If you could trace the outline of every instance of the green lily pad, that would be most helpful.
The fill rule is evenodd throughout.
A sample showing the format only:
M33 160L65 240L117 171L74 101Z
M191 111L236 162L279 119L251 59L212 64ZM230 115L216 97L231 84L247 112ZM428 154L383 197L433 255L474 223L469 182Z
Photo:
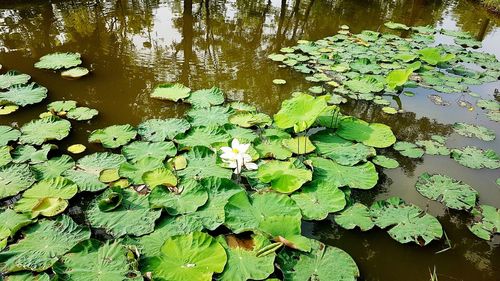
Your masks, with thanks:
M274 158L280 160L285 160L292 156L292 152L288 149L282 144L282 140L278 139L276 140L266 140L256 145L255 148L259 154L261 158Z
M241 142L244 143L248 143L253 142L259 137L254 131L250 129L242 128L239 126L234 126L228 125L227 127L226 125L226 130L227 134L231 136L232 139L237 139Z
M252 112L256 111L256 107L252 105L241 102L232 102L229 104L232 109L238 112Z
M77 102L73 100L66 100L62 101L56 101L52 102L47 105L47 110L52 111L56 113L63 112L67 112L77 107Z
M128 257L126 248L118 242L110 242L102 243L95 240L86 240L66 254L54 266L54 270L59 278L62 280L100 281L113 281L132 280L131 276L135 276L141 273L134 271Z
M355 281L360 275L359 269L351 256L344 251L338 248L325 245L315 240L312 244L312 251L308 253L303 253L288 251L281 252L278 258L278 263L285 279L283 280L321 280L344 281Z
M177 150L173 142L151 142L139 141L135 141L123 147L122 148L122 154L131 162L136 162L144 158L149 157L155 158L163 161L167 156L171 157L177 155Z
M98 205L100 200L106 198L109 193L114 192L110 189L107 190L91 202L86 213L87 219L92 227L102 228L115 237L121 237L125 235L141 236L153 232L155 221L161 216L161 210L151 210L149 207L148 196L138 194L137 192L130 188L126 188L121 191L123 197L120 205L111 211L105 212L100 209Z
M482 239L487 240L491 240L494 235L500 233L500 210L492 206L486 205L480 205L473 209L472 213L475 217L472 224L468 225L469 230L475 235Z
M450 208L459 210L463 209L467 210L475 206L476 201L478 194L471 186L444 175L435 174L434 176L427 173L423 173L419 178L416 184L417 191L427 198L441 202Z
M385 106L387 107L382 107L382 111L385 113L390 114L392 114L390 115L398 113L398 110L392 107Z
M40 102L46 98L48 89L35 83L30 84L20 85L13 85L6 90L8 91L0 92L0 103L5 104L11 104L23 107L29 105L35 104Z
M495 100L491 100L479 99L478 101L477 99L476 105L481 108L489 110L493 110L497 111L500 110L500 103Z
M383 148L388 147L395 143L396 139L390 127L386 125L378 123L369 123L359 119L352 117L348 117L346 118L342 118L339 124L339 129L335 132L341 137L348 140L353 140L358 142L362 142L363 144L377 148Z
M360 143L354 143L344 139L334 134L325 131L312 136L313 142L317 149L318 154L335 161L339 164L347 166L352 166L362 161L365 162L368 158L376 155L376 152L374 148L366 146Z
M318 157L310 158L314 167L314 180L322 180L329 183L333 187L338 187L347 186L351 188L364 189L371 189L378 183L378 174L373 163L369 162L360 165L352 166L344 166L330 160Z
M411 158L419 158L423 156L424 152L424 150L420 148L415 144L408 142L403 141L399 141L394 144L393 148L398 151L401 155Z
M68 200L75 196L78 191L77 185L70 181L62 177L54 177L56 178L45 179L38 182L24 192L22 196L16 203L14 209L18 212L31 214L32 218L42 215L48 217L56 216L64 211L68 205Z
M316 148L310 140L308 136L298 136L294 138L285 139L282 141L283 145L291 151L296 154L306 154L314 151Z
M33 173L27 164L9 164L0 168L0 200L8 197L13 196L24 190L28 188L35 182L35 178Z
M20 131L9 126L1 125L0 126L0 145L3 146L8 144L8 143L17 141L21 133Z
M278 85L282 85L286 84L286 80L282 79L275 79L271 82L273 82L273 84Z
M160 255L146 259L145 263L146 267L145 271L151 272L152 279L163 280L182 281L186 280L199 281L211 281L213 273L220 273L223 271L227 261L227 256L223 246L211 236L205 233L199 232L194 232L189 234L170 237L166 239L160 250Z
M301 210L304 219L309 220L322 220L326 218L328 214L342 210L345 207L346 203L345 195L339 188L333 187L327 182L316 180L303 186L299 191L292 194L291 199L295 201Z
M225 124L229 123L230 112L228 107L214 106L215 107L203 108L196 108L191 110L187 112L187 116L189 117L191 125L194 127L212 127L221 126Z
M83 67L75 67L61 72L61 76L65 78L71 78L75 79L80 78L89 74L89 70L87 68Z
M360 77L350 80L344 82L344 85L349 89L355 92L364 94L375 93L381 92L384 88L384 83L373 77L367 76L363 77Z
M396 23L391 21L389 22L384 23L385 26L391 29L402 30L408 30L411 28L405 25L406 24Z
M193 128L185 134L179 137L176 141L181 145L187 147L203 146L209 148L210 148L219 144L226 144L231 138L222 128L218 127L197 127Z
M282 193L290 193L298 189L306 182L312 180L312 174L310 170L304 169L296 168L292 162L285 161L287 162L274 160L266 163L260 166L257 173L257 176L260 181L264 183L270 183L272 189Z
M360 203L356 203L350 206L334 217L335 222L345 229L354 229L355 227L359 227L361 231L366 231L372 229L375 224L372 219L368 208L364 205Z
M395 160L391 158L381 155L376 155L372 160L373 163L379 166L389 169L393 169L399 167L399 163Z
M31 76L27 74L23 74L13 70L11 70L4 74L0 75L0 89L6 89L14 85L25 84L31 79Z
M78 107L73 109L69 110L66 116L67 118L79 121L85 121L90 120L96 116L98 115L98 111L95 109L90 108L86 107Z
M425 149L425 153L431 155L449 155L451 152L446 146L439 142L432 140L422 140L420 141L416 141L415 143L416 145L424 148Z
M401 243L405 243L414 242L420 245L426 245L435 239L440 239L444 233L438 220L434 217L426 213L415 205L408 204L398 197L394 197L386 200L381 200L376 202L371 206L370 211L373 220L377 226L383 229L389 227L388 234L395 240Z
M217 87L213 87L210 89L205 89L199 90L192 92L187 101L189 103L195 108L205 108L213 106L222 104L225 100L223 92Z
M176 102L181 99L189 97L191 89L179 83L166 83L162 84L158 84L150 95L149 97L164 100L170 100Z
M26 124L22 126L20 130L22 134L19 139L20 142L30 144L36 145L40 145L47 141L54 140L61 140L68 136L71 128L71 124L69 121L55 117L45 117L45 118L33 120Z
M314 97L310 95L300 93L292 98L284 101L279 112L273 116L276 126L282 129L292 128L293 126L295 132L300 132L308 129L327 106L326 100L328 96Z
M267 278L270 274L274 272L274 262L276 254L273 252L266 255L259 255L260 250L271 245L268 239L261 235L253 235L249 241L240 241L234 236L230 235L225 237L220 236L216 239L224 248L226 250L227 260L227 265L217 280L228 281L262 280ZM248 247L247 243L252 245Z
M204 186L203 186L193 179L182 180L176 189L170 190L166 187L160 186L154 188L149 196L149 201L152 208L164 208L169 214L174 215L191 213L195 212L198 208L206 203L208 199L208 193Z
M69 68L80 65L82 63L81 59L81 55L78 53L71 53L54 53L46 55L40 58L40 60L34 64L35 68L44 69L50 69L57 70L63 68Z
M164 167L163 160L157 158L151 157L145 157L133 163L127 162L122 163L119 168L119 176L129 178L132 183L137 185L144 184L143 176L148 172L152 171L156 169Z
M431 47L433 48L427 48L419 50L418 53L419 54L421 59L427 63L431 65L436 65L440 63L448 62L456 57L455 55L450 53L446 53L440 48L435 48Z
M350 68L353 70L363 74L371 73L375 74L379 74L381 71L381 69L379 65L366 58L361 58L354 61L354 62L350 64Z
M483 126L464 123L455 123L453 126L453 130L457 133L463 136L470 137L476 137L482 140L486 141L490 141L495 139L495 133L494 131Z
M46 179L55 178L62 175L66 171L73 168L75 166L75 162L70 156L66 155L61 155L63 156L57 157L51 158L51 159L42 163L36 164L31 167L34 173L37 180L41 180Z
M145 172L142 176L142 180L143 180L145 184L151 188L153 188L157 186L165 186L170 187L177 186L177 179L173 172L166 168L162 167L154 169L155 170Z
M12 158L10 154L11 148L12 147L6 146L0 146L0 167L2 167L12 162Z
M94 130L90 135L88 141L91 143L100 143L106 148L117 148L126 144L136 137L137 131L131 125L125 124L127 125L114 125L107 127L103 129Z
M29 145L20 145L16 147L16 149L11 152L13 161L15 163L23 163L36 164L44 162L48 160L47 156L51 150L57 147L49 144L43 144L39 150L33 146Z
M483 150L473 147L468 146L461 149L451 149L451 157L460 164L466 167L474 169L479 169L483 168L494 169L500 168L500 159L496 152L492 150Z
M237 113L229 117L229 122L244 128L249 128L255 126L266 126L271 124L272 123L272 119L266 114L262 113L248 112L240 112L242 113Z
M30 216L25 214L19 214L11 209L5 209L4 211L0 211L0 221L2 221L2 225L1 229L6 231L0 231L0 250L4 249L1 245L6 245L8 238L12 238L20 229L32 223Z
M84 228L75 223L70 217L63 215L54 220L41 220L27 228L23 239L19 240L16 244L10 245L9 250L0 253L0 270L5 273L26 270L39 272L44 271L49 268L62 256L80 242L90 238L90 231L86 228Z
M201 147L194 147L186 156L187 161L188 165L185 169L178 171L178 175L186 178L201 179L209 177L231 178L232 171L221 167L216 163L217 159L217 155L207 148Z
M67 147L67 151L73 154L79 154L85 151L86 149L86 147L84 145L80 144L74 144Z
M184 119L170 118L168 119L150 119L143 122L139 125L137 129L139 134L144 141L158 142L166 140L172 140L178 135L187 131L190 127L190 124Z
M491 110L493 111L488 111L486 114L486 115L491 121L500 122L500 111L495 111Z

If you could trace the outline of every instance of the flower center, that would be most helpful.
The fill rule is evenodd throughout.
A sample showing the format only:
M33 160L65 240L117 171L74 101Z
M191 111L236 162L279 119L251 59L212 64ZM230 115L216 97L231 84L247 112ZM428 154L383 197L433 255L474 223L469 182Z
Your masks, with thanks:
M239 153L239 150L236 148L234 148L231 150L235 153Z

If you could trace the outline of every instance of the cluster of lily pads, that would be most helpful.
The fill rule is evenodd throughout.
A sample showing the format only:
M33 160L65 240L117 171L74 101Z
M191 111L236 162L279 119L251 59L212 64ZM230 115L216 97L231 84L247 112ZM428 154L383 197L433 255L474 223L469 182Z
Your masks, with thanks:
M40 58L40 60L34 65L36 69L37 68L42 69L59 70L63 69L61 76L65 78L74 79L80 78L90 73L87 68L79 66L82 62L80 53L66 53L54 53L48 54Z
M402 90L410 88L422 87L445 93L471 93L467 85L476 85L496 81L500 78L500 63L494 55L472 50L481 46L480 42L474 39L469 33L442 29L438 30L429 26L411 27L397 23L386 23L385 27L410 32L410 36L405 38L389 33L383 33L366 30L358 34L352 34L347 26L342 26L338 34L315 41L300 40L296 46L282 48L280 54L270 54L269 58L302 73L307 74L306 80L321 85L312 87L308 90L315 95L328 91L332 93L331 103L338 104L346 102L347 98L372 101L383 106L382 110L389 114L397 113L398 109L391 107L391 101L385 98L403 93L412 97L414 93ZM487 115L491 120L499 121L499 113L498 104L493 100L486 101L497 105L490 109ZM436 39L437 32L441 36L452 36L456 45L437 44ZM438 100L442 106L444 100L438 95L428 95L433 100ZM276 79L275 84L284 84L283 79Z
M16 111L21 107L39 103L47 97L47 88L44 87L34 82L29 83L31 76L27 74L24 74L14 70L10 70L4 74L0 75L0 115L7 115Z

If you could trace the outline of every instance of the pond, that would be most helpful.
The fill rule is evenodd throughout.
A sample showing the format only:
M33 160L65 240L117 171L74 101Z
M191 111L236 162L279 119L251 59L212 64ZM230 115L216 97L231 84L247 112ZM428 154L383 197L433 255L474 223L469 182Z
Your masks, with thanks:
M483 43L480 51L491 53L500 59L500 17L485 10L473 1L443 0L407 0L395 1L329 0L209 1L153 1L143 0L113 1L1 1L0 6L0 63L6 70L14 69L31 75L32 79L49 90L47 99L43 102L0 117L0 125L23 124L45 112L48 102L60 100L76 100L79 105L97 109L100 113L96 119L73 126L71 135L59 144L62 149L75 142L89 146L86 154L103 150L100 145L88 144L87 137L93 130L116 124L129 124L136 126L147 119L158 118L182 117L189 108L186 104L161 101L149 97L156 85L163 82L177 82L196 90L218 86L229 100L246 102L272 117L280 108L281 103L295 91L305 91L315 84L305 80L305 75L284 67L267 57L283 48L296 45L300 39L314 41L337 33L342 25L348 25L352 34L366 30L378 31L389 21L415 26L430 26L468 32ZM492 241L481 240L470 232L466 225L468 217L464 212L448 209L442 204L424 197L414 188L418 176L424 172L444 174L467 183L480 193L479 203L500 207L500 187L496 184L498 169L468 169L448 157L428 155L415 159L405 157L389 150L389 155L400 163L399 169L382 169L377 186L369 191L353 191L353 198L367 205L381 199L397 196L438 218L451 245L451 250L445 238L423 247L395 242L384 230L376 228L367 232L341 229L331 217L318 222L303 222L303 234L344 250L356 261L361 273L360 280L430 280L430 271L435 269L439 280L498 280L500 273L500 238L497 234ZM452 126L456 121L481 125L493 129L499 136L500 126L487 118L480 108L475 106L476 98L466 95L439 93L450 104L446 106L435 105L427 96L436 92L426 89L411 89L415 96L400 95L400 99L392 101L403 112L393 115L385 114L379 105L360 100L350 100L341 106L342 113L368 121L390 125L398 140L413 142L436 135L448 136L447 147L475 146L500 152L500 138L487 142L453 133ZM33 68L40 56L56 52L81 52L84 63L91 71L91 75L78 80L65 80L52 72ZM500 86L500 81L469 87L483 99L495 99L494 93ZM77 205L89 199L76 196L70 203ZM460 100L469 102L475 107L470 109L460 106ZM286 80L286 85L274 85L273 80L278 78Z

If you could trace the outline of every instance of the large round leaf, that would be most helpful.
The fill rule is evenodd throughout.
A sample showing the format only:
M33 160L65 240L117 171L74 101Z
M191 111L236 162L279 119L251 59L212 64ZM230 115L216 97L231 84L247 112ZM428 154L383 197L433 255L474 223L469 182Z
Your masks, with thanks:
M82 63L81 59L81 55L78 53L52 53L41 57L39 61L34 64L35 68L46 69L53 69L55 70L63 68L68 68L80 65Z
M205 108L213 106L222 104L224 101L224 94L220 89L216 87L212 87L211 89L204 89L193 92L191 94L187 100L194 108Z
M78 107L68 111L66 116L67 118L79 121L84 121L89 120L98 115L98 111L95 109L90 108L86 107Z
M368 123L362 120L352 117L348 117L342 119L339 124L339 127L336 133L341 137L345 139L361 142L366 145L378 148L383 148L388 147L395 143L396 139L389 126L383 124L377 123Z
M210 148L219 144L226 144L231 138L222 128L218 127L194 127L184 135L179 137L177 141L180 145L187 147L204 146Z
M199 232L195 232L185 235L181 235L167 238L160 251L160 255L150 258L145 261L146 267L146 271L151 272L151 275L154 280L160 280L183 281L187 280L194 281L211 281L213 273L219 273L223 271L227 258L224 248L212 237L205 233Z
M157 187L158 186L173 187L177 186L177 179L173 172L170 170L164 167L160 167L153 170L145 172L142 176L142 180L143 180L145 184L151 188Z
M27 74L23 74L16 71L11 70L4 74L0 75L0 89L6 89L14 85L25 84L30 80L31 76Z
M291 199L295 201L301 210L304 219L309 220L322 220L326 218L328 214L342 210L345 207L346 203L345 195L343 191L336 187L332 187L330 183L319 180L315 180L305 185L299 191L292 194Z
M282 141L283 140L278 139L276 140L266 140L260 143L255 146L256 151L258 152L261 158L273 158L281 160L285 160L292 156L292 152L290 150L283 146Z
M496 234L500 234L500 210L492 206L486 205L480 205L472 210L472 213L475 217L472 224L468 226L468 227L473 234L485 240L490 240Z
M314 151L316 148L310 140L308 136L298 136L294 138L285 139L282 141L283 145L291 151L296 154L306 154Z
M381 155L376 155L372 160L373 163L379 166L389 169L394 169L398 167L399 167L399 163L395 160L391 158Z
M331 186L336 187L347 186L351 188L366 189L371 189L378 183L378 174L373 163L369 162L360 165L352 166L346 166L340 165L333 161L318 157L311 158L314 168L314 175L315 179L321 179L329 183Z
M60 140L68 136L71 128L71 124L69 121L52 116L39 119L35 119L24 125L20 129L22 134L19 139L21 143L26 143L36 145L40 145L46 141L55 140Z
M17 141L20 135L21 135L20 131L9 126L0 125L0 144L1 146L6 145L10 142Z
M291 128L293 127L295 132L301 132L309 128L320 114L326 109L327 105L326 100L327 96L316 97L306 94L300 93L292 98L284 101L279 112L274 115L274 120L277 127L284 129Z
M199 108L193 109L187 112L187 116L189 117L190 122L193 127L212 127L221 126L225 124L229 123L230 112L228 107L214 106L215 107L203 108Z
M360 143L354 143L346 140L336 135L327 132L323 132L318 134L313 135L312 139L318 153L323 156L333 160L339 164L348 166L352 166L362 161L366 161L369 157L377 155L374 148L366 146Z
M420 148L415 144L409 142L403 141L399 141L394 144L393 148L398 151L402 155L411 158L419 158L423 156L424 152L424 150Z
M25 232L24 238L15 244L11 245L8 251L0 252L0 269L3 273L24 270L28 270L40 272L49 268L63 255L80 242L90 238L90 231L86 228L84 228L75 223L70 217L63 215L54 220L41 220L37 223L29 227Z
M468 146L461 149L453 149L451 154L452 158L463 166L475 169L479 169L483 168L494 169L500 168L500 158L495 151L491 150L481 150L475 147Z
M43 144L39 150L33 146L29 145L21 145L17 146L15 150L11 152L13 161L15 163L24 163L35 164L42 163L48 160L48 153L52 150L57 146L48 144Z
M440 239L444 233L438 220L434 217L426 213L415 205L405 203L402 199L395 197L385 200L381 200L374 203L370 208L370 212L376 225L381 228L390 228L388 232L392 238L401 243L415 242L420 245L426 245L435 239Z
M306 169L296 168L293 162L285 161L287 162L274 160L266 163L260 166L257 173L257 176L260 181L264 183L270 183L272 189L282 193L290 193L298 189L306 182L312 180L312 172Z
M139 236L153 232L155 221L161 216L161 210L151 210L149 207L148 196L138 194L136 191L130 188L126 188L121 191L122 199L121 204L116 208L110 211L104 212L99 207L99 202L107 197L113 190L109 189L93 200L86 212L87 218L92 227L100 228L104 228L107 232L116 237L127 235Z
M232 171L221 167L216 163L217 159L217 155L207 148L203 147L194 147L191 151L186 154L186 158L188 164L186 168L178 172L179 176L182 176L187 178L200 179L210 177L231 178L232 174Z
M162 161L168 156L174 156L177 154L177 150L173 142L152 142L136 141L127 145L122 148L122 153L129 161L133 162L137 162L137 161L147 157L150 157L158 159Z
M179 134L186 132L190 128L190 124L184 119L168 118L170 119L150 119L145 121L138 125L138 133L142 138L144 140L153 142L157 142L167 140L172 140Z
M203 186L193 179L188 179L182 181L175 189L171 190L162 186L158 186L152 190L149 196L149 201L152 208L164 208L169 214L174 215L190 213L195 212L198 208L206 203L208 199L208 193L204 186Z
M131 180L132 183L137 185L140 184L144 184L143 175L147 172L153 171L153 170L164 167L162 160L156 158L150 157L146 157L134 163L126 162L122 163L119 168L119 174L121 177L125 177Z
M494 131L483 126L476 125L464 123L455 123L453 126L453 130L457 133L464 136L469 137L476 137L482 140L486 141L490 141L495 139L495 133Z
M366 77L361 77L350 80L344 82L344 85L351 90L358 93L365 94L374 93L382 91L384 88L384 83L378 79L374 77L368 76L364 76Z
M417 191L427 198L441 202L451 209L471 209L475 205L478 194L471 186L444 175L431 175L427 173L423 173L419 178L416 184Z
M174 84L170 83L166 83L162 84L159 84L153 91L149 97L164 100L169 100L177 102L179 99L183 99L188 97L190 95L191 89L181 84L177 83Z
M61 155L63 156L51 158L50 160L34 165L31 167L38 181L39 180L48 179L57 177L61 175L66 171L74 167L75 166L75 162L70 156L66 155Z
M272 123L272 119L266 114L262 113L250 112L240 112L233 115L229 118L229 122L244 128L249 128L255 126L264 126L269 125Z
M355 281L360 275L359 269L351 256L344 251L338 248L325 245L316 241L313 244L311 253L303 253L287 251L283 251L278 257L280 267L283 273L285 280L296 281L318 280L339 281Z
M362 231L366 231L371 229L375 225L372 219L368 208L364 205L360 203L356 203L347 208L339 214L335 215L334 219L337 224L346 229L353 229L358 226Z
M130 141L135 138L137 133L135 129L131 125L125 124L127 125L114 125L107 127L103 129L99 129L92 132L89 137L88 141L92 143L100 143L106 148L117 148L128 143Z
M24 164L12 164L0 168L0 199L1 199L15 195L31 186L35 182L35 178L33 174L28 165Z
M47 88L46 88L35 83L23 85L14 85L9 88L4 92L0 92L0 103L8 103L20 106L24 106L38 103L47 97Z
M7 240L10 236L12 239L17 232L19 230L23 227L32 223L30 216L25 214L19 214L11 209L5 209L4 211L0 211L0 221L2 222L2 226L0 228L0 251L7 244Z
M450 154L450 149L447 148L444 144L434 140L421 140L415 142L416 145L424 148L425 149L425 153L431 155L443 155L445 156ZM419 149L412 149L414 154L418 155L421 153Z

